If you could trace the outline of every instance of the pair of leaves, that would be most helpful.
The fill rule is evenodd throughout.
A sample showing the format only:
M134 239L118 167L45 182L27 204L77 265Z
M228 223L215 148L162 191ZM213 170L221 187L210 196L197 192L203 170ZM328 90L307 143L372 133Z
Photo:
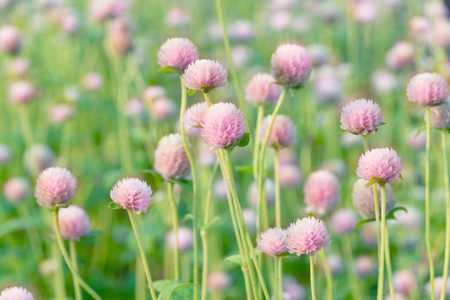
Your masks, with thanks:
M345 132L348 132L354 135L359 135L359 133L355 133L348 131L344 129L339 130L336 134L341 134ZM388 123L384 122L382 122L381 121L380 126L386 125ZM379 129L375 129L375 132L379 131L377 130Z
M157 300L166 300L173 299L173 300L192 299L193 297L193 290L191 287L195 285L192 283L185 283L173 280L160 280L155 282L154 281L154 286L155 290L159 292Z
M401 206L396 206L387 216L386 214L386 219L396 220L395 219L394 212L397 211L401 210L407 212L407 210L406 208ZM374 218L370 218L368 219L364 219L357 222L354 229L357 229L363 225L370 222L376 221L376 219Z
M169 74L180 73L180 69L168 66L167 66L165 67L164 67L158 70L160 72L166 73Z
M244 147L248 145L250 141L250 133L246 132L237 142L229 146L225 147L225 149L230 150L237 146L238 147Z

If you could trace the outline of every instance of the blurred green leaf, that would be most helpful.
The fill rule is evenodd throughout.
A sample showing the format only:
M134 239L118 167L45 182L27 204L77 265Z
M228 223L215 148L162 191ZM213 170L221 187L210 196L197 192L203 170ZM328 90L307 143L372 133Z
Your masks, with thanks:
M216 216L211 220L207 223L208 224L203 225L203 229L206 230L210 228L212 226L217 222L220 221L220 217Z
M188 286L192 286L195 284L191 283L187 283L175 282L165 287L160 293L158 297L158 300L165 300L170 299L171 296L174 291L180 288Z
M238 140L236 146L240 147L244 147L248 145L250 141L250 133L246 132L241 138L241 139Z
M165 73L170 74L178 73L180 71L176 68L170 67L171 66L167 66L165 67L160 69L157 71Z
M111 208L109 209L115 210L122 209L122 207L118 204L112 201L111 201L108 206L108 208Z
M164 178L156 171L152 169L144 169L139 172L151 174L155 179L158 182L164 182Z
M170 299L175 300L179 300L192 299L193 297L193 284L191 283L183 283L173 280L159 280L154 282L154 287L156 291L160 292L159 298L164 291L165 290L169 290L169 287L173 285L187 284L181 289L177 289L179 288L172 289L172 292L170 296ZM167 299L169 298L164 298Z
M225 261L229 261L239 265L241 265L242 261L241 260L241 256L237 254L236 255L232 255L225 258Z
M345 132L347 132L347 130L342 129L340 130L335 134L341 134Z
M191 96L196 93L196 90L190 89L188 91L189 96Z
M375 218L370 218L368 219L364 219L357 222L354 228L355 229L357 229L363 225L367 223L372 222L376 220Z
M34 227L37 227L41 225L38 217L31 217L26 219L18 218L13 218L8 220L1 223L0 228L0 238L7 234L11 233L12 232L23 230Z
M246 173L253 174L253 167L252 165L248 165L246 166L239 166L235 167L235 171L243 173Z
M193 182L190 180L173 179L169 179L170 182L175 183L179 185L185 190L191 193L193 193Z

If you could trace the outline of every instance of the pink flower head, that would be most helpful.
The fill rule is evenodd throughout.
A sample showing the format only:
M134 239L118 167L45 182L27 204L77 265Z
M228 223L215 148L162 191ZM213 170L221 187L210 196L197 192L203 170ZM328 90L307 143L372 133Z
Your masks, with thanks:
M183 76L186 86L190 89L200 91L207 93L212 90L217 89L221 89L227 85L227 73L223 66L219 62L207 59L201 59L195 61L188 65L185 71Z
M157 172L166 180L171 179L185 179L189 176L190 172L190 166L188 158L184 147L182 138L180 134L170 134L161 138L156 149L155 154L155 158L154 167Z
M177 72L182 72L190 64L198 59L198 55L196 46L187 38L170 38L163 43L159 50L158 55L158 64L162 67L160 68L170 67L177 70Z
M37 183L35 189L35 196L39 205L51 208L57 205L65 204L75 197L76 191L77 183L72 173L66 169L58 167L50 167L41 172L37 180Z
M396 89L398 85L398 81L396 77L393 73L386 69L379 69L374 72L371 78L371 82L374 89L377 93L381 94L385 94L391 92Z
M306 49L301 46L293 44L283 44L277 48L271 59L271 72L277 81L287 87L302 87L310 76L312 68L312 58Z
M397 70L402 68L410 64L414 61L414 56L415 52L413 44L407 41L400 41L395 44L386 54L386 64L389 68Z
M59 216L59 224L62 237L68 240L77 241L82 237L86 236L90 231L91 226L89 216L84 209L74 205L71 205L66 208L60 208L58 212Z
M350 132L350 133L357 134L366 135L374 133L377 129L381 127L383 119L379 105L371 100L362 99L358 99L347 104L343 108L341 114L341 128Z
M34 144L24 153L23 160L25 166L29 172L36 175L42 171L54 165L55 158L55 154L53 150L49 146L42 144Z
M202 124L201 135L205 143L211 148L223 148L235 145L243 136L246 132L246 126L243 114L233 103L218 103L211 106L209 112L203 117Z
M34 298L32 294L24 288L22 287L13 286L15 287L10 287L5 289L1 291L0 296L0 300L34 300Z
M113 201L120 206L125 209L130 210L135 213L139 214L142 212L146 212L149 205L152 203L153 199L152 194L153 192L150 186L145 182L137 178L125 178L118 181L111 191L110 196Z
M426 144L426 134L425 132L421 132L417 134L418 128L414 128L409 134L407 138L408 145L413 149L416 150L420 150L425 148ZM433 125L433 120L432 123Z
M16 81L9 86L8 92L8 96L11 103L16 104L18 105L27 103L33 100L34 100L37 95L37 91L33 84L27 81Z
M291 164L281 164L280 167L280 173L279 175L280 185L284 187L295 187L299 186L299 185L302 180L302 173L300 169L297 165Z
M355 3L354 11L353 12L355 20L361 23L370 23L374 21L377 17L378 13L377 6L377 2L372 0L363 0Z
M437 106L431 107L431 112L430 119L431 127L435 129L445 129L450 128L450 103L448 100L443 103L442 104Z
M415 287L416 288L417 284L414 272L408 269L404 269L395 272L392 279L394 288L395 291L403 295L409 295L414 292Z
M246 95L246 99L254 105L264 104L268 103L275 104L280 96L282 92L282 86L278 85L272 75L265 73L259 73L254 75L248 83L245 91Z
M4 144L0 144L0 165L8 163L11 159L11 150L8 146Z
M445 102L449 94L448 89L447 83L443 77L435 73L420 73L411 78L408 84L407 89L407 96L410 102L414 102L422 106L431 106L439 104Z
M377 267L377 263L376 262L371 256L367 255L362 255L358 257L357 257L354 262L357 275L361 277L367 277L373 273L374 273Z
M113 2L110 0L91 0L89 4L89 14L91 19L95 22L99 23L104 21L108 18L111 17L113 5Z
M247 20L241 19L242 20L237 20L231 27L229 31L230 38L234 40L241 41L247 41L253 38L254 34L254 31L252 23Z
M338 201L339 197L339 184L337 179L335 175L329 171L323 170L319 170L310 174L305 183L304 188L304 200L307 206L307 211L314 211L322 215L328 212L335 207Z
M331 273L334 275L338 275L343 272L344 266L342 256L338 254L331 254L327 255L327 258Z
M266 178L264 181L265 196L267 204L267 205L272 206L275 204L275 185L272 179ZM248 190L247 197L248 201L253 207L257 207L258 199L258 189L257 185L254 181L250 186Z
M192 128L196 128L201 127L201 124L204 117L208 112L208 108L206 102L202 102L194 104L187 109L184 116L183 121L186 128L188 130Z
M261 233L260 237L257 241L257 249L264 253L272 256L277 259L277 255L279 255L284 253L288 251L286 244L286 230L279 228L270 228L265 232Z
M159 98L155 100L152 104L152 113L156 120L166 120L170 118L174 115L176 109L175 105L172 100L164 97L163 98Z
M111 21L108 25L107 36L106 34L105 44L107 48L111 53L113 55L119 57L124 57L132 48L132 38L131 34L130 25L128 21L123 18L119 18L121 19L116 19Z
M445 297L446 297L450 296L450 280L447 280L445 288L444 285L443 278L442 276L440 277L436 277L434 280L434 291L433 291L435 300L436 299L439 299L442 292L443 289L444 291ZM425 288L428 294L431 295L432 291L431 292L431 287L430 283L427 283Z
M310 254L319 251L324 247L329 245L331 242L331 235L327 231L327 227L323 221L312 217L306 217L302 219L298 219L288 227L287 232L286 242L289 253L294 253L299 256L303 254Z
M31 186L30 184L25 178L21 177L16 177L8 180L4 183L3 188L3 195L5 196L6 200L12 203L17 203L22 201L29 197L31 193Z
M375 218L375 210L373 192L373 187L365 187L369 182L363 179L358 179L354 184L352 193L353 203L356 209L361 216L366 219L371 218ZM390 185L386 183L386 214L389 214L396 205L396 201L394 196L393 191ZM377 197L379 205L378 208L381 215L381 194L380 187L377 183Z
M255 232L256 230L256 218L257 220L256 214L251 208L247 208L242 211L242 212L245 224L249 232Z
M84 88L88 91L95 91L101 88L103 84L103 80L100 74L96 73L89 73L83 77L83 84Z
M401 158L397 154L395 150L386 148L377 148L368 151L360 156L356 172L359 177L365 180L369 181L373 178L379 179L380 183L388 182L394 180L398 178L402 169L402 165Z
M336 233L339 234L344 235L342 234L347 234L353 231L356 224L358 220L356 214L353 210L349 209L339 209L334 212L331 216L330 222L331 230Z
M29 62L28 60L24 58L18 57L13 60L8 67L8 70L11 75L18 76L24 75L28 71L29 67Z
M125 105L125 111L128 116L133 117L138 117L144 112L144 108L142 102L138 99L135 98L128 100L126 104Z
M19 51L21 47L22 43L19 31L18 30L15 26L9 25L5 25L0 28L0 52L7 53L15 53Z
M306 299L306 297L307 293L305 288L301 285L298 282L293 276L290 276L286 278L283 275L283 299L288 300L302 300Z
M173 26L178 26L185 25L189 24L190 20L190 16L187 10L183 7L178 5L175 5L170 8L165 17L165 22L170 25Z
M223 271L212 271L208 276L207 284L209 290L215 292L219 291L223 291L231 287L233 283L233 279L231 275L230 274Z
M146 102L151 103L157 99L165 97L166 93L165 89L163 87L159 86L149 86L143 91L142 98L144 102Z
M191 229L190 228L182 226L178 228L178 250L181 251L185 251L191 248L193 244L193 234ZM167 234L166 239L166 243L170 249L174 249L174 233L175 232L171 231Z
M67 104L62 103L64 104L58 104L51 107L50 112L50 119L52 123L58 124L63 122L72 117L75 113L75 111L74 106Z
M284 115L276 115L271 132L270 133L268 144L268 147L281 148L293 145L296 141L297 133L296 127L290 118ZM272 114L263 119L261 125L260 140L264 141L269 127L272 120Z

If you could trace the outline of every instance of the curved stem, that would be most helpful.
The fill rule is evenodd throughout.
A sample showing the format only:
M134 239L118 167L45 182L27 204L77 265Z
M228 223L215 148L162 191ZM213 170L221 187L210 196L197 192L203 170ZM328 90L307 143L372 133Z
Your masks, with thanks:
M280 193L280 189L279 158L279 152L276 148L274 156L274 174L275 194L275 223L277 228L281 228L281 204Z
M392 278L392 269L390 256L389 241L389 230L387 226L385 228L385 253L386 269L388 277L388 283L390 296L391 300L395 300L395 293Z
M76 272L80 272L78 270L78 264L76 250L76 245L74 241L70 239L69 243L69 247L71 260L74 268ZM81 288L80 287L78 281L76 277L73 277L73 280L75 295L76 300L81 300L82 298Z
M167 181L167 194L169 202L171 207L172 219L172 228L174 237L173 254L174 280L178 281L179 279L179 268L178 241L178 220L177 205L175 202L173 195L173 184L169 181Z
M445 288L447 282L449 265L450 247L450 188L449 177L447 156L446 145L446 133L443 129L441 132L442 146L443 159L444 175L444 180L446 199L446 236L445 245L444 264L443 269L444 267L443 280L443 285ZM445 300L445 289L442 289L440 300Z
M316 300L315 288L314 271L314 259L313 254L309 254L310 262L310 274L311 290L312 300Z
M369 149L367 139L365 135L361 135L363 142L364 147L364 151L367 152Z
M432 254L430 238L430 214L429 210L430 202L430 158L431 154L430 150L431 140L431 134L430 111L430 107L426 107L426 156L425 179L425 231L426 247L428 256L430 273L430 290L434 292L434 264ZM431 300L434 300L434 293L430 293Z
M136 224L133 213L129 210L127 210L132 227L137 241L139 250L140 252L143 265L150 291L153 300L157 300L150 271L148 265L147 259L145 253Z
M328 300L332 300L333 298L333 281L331 272L330 268L326 254L324 250L324 248L323 247L319 253L319 254L324 264L325 270L326 279L327 285L327 298Z
M381 197L381 242L380 249L379 270L377 299L382 300L383 298L384 273L384 260L385 238L386 216L386 196L385 183L380 183Z
M198 287L199 283L198 260L199 253L198 246L198 227L197 223L198 213L197 209L198 205L197 184L197 174L191 150L189 146L188 141L186 137L184 125L184 114L186 109L187 101L187 90L183 80L183 76L180 76L181 92L181 100L179 121L180 125L180 131L182 138L185 151L188 158L191 169L192 174L193 190L193 203L192 201L193 219L192 223L193 231L193 269L194 291L194 300L198 300Z
M76 277L79 283L85 290L87 292L95 299L97 300L101 300L100 296L88 285L83 280L73 266L64 245L60 230L58 216L58 212L59 208L58 207L52 212L53 214L53 222L58 244L59 247L63 257L73 276Z
M262 105L258 105L257 119L256 124L256 132L254 137L254 141L253 162L253 170L254 180L257 180L258 172L258 163L259 153L260 139L261 123L263 118L264 112L264 106Z

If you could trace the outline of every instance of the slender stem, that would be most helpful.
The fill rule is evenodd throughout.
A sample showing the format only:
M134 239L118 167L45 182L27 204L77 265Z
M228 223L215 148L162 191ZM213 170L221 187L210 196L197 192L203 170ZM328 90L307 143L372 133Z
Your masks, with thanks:
M44 258L44 254L42 248L42 244L38 233L36 228L35 227L31 227L26 229L26 233L31 247L32 252L36 262L36 264L39 264L42 259ZM30 215L27 204L25 203L18 203L17 207L20 217L25 220L29 220L30 219Z
M310 274L311 290L312 300L316 300L314 276L314 259L313 254L309 254L310 262Z
M78 264L76 250L76 246L75 241L71 240L69 242L69 247L71 260L74 268L76 272L79 272L78 268ZM81 289L79 285L78 281L76 277L73 277L73 281L75 294L75 299L77 300L81 300L82 298L82 294Z
M56 268L55 272L53 276L54 297L57 299L65 300L66 299L66 295L64 275L64 270L63 268L61 254L59 248L58 243L56 240L52 240L51 245L52 256L54 260L55 258L56 264Z
M364 151L367 152L369 149L367 139L365 135L361 135L363 142L364 147Z
M324 248L323 247L319 253L319 254L323 262L325 268L325 272L327 285L327 298L328 300L332 300L333 298L333 281L331 272L330 268L326 254L324 250Z
M353 299L364 299L361 295L358 283L358 280L355 273L354 262L351 243L350 239L348 235L343 235L342 238L342 245L347 272L348 280L347 280L350 284Z
M142 245L139 233L136 224L133 213L129 210L127 210L132 227L137 241L139 250L140 252L143 265L150 291L153 300L157 300L150 271L149 269L147 260L144 249Z
M267 299L269 296L269 294L262 275L260 264L259 265L260 261L256 256L254 252L255 251L250 251L250 255L252 260L253 260L254 266L256 270L257 274L260 284L260 288L262 288L263 292ZM252 248L254 247L250 238L250 236L247 236L247 241L250 249L254 249Z
M274 259L275 269L275 278L274 276L275 281L273 287L274 285L274 296L275 300L282 300L282 258L276 258Z
M167 193L169 202L171 207L172 219L172 227L174 239L173 254L173 263L174 271L173 269L174 274L173 275L175 280L179 281L179 272L178 239L178 220L177 205L175 202L173 195L173 184L169 181L167 181Z
M377 299L382 300L383 298L384 273L384 260L385 238L386 216L386 196L385 183L380 183L381 197L381 240L380 251L379 270Z
M261 123L263 118L264 112L264 106L262 105L258 105L258 109L256 127L256 132L254 137L253 166L253 170L254 180L257 180L258 174L258 163L259 153L260 139Z
M445 130L441 130L442 148L443 158L444 176L444 180L446 199L446 234L445 247L444 262L443 285L441 286L446 287L447 282L449 265L450 247L450 188L449 177L447 156L446 145L446 134ZM445 300L445 289L442 289L440 300Z
M66 249L65 248L63 240L61 234L59 226L58 216L58 212L59 208L56 208L53 212L53 222L58 244L59 247L63 257L73 276L76 277L79 283L94 299L101 300L100 296L91 288L85 282L76 271L72 264Z
M434 264L432 254L430 238L430 213L429 209L430 203L430 162L431 154L430 150L431 140L431 134L430 111L430 107L426 107L426 156L425 179L425 229L426 247L429 261L430 277L430 290L434 292ZM434 300L434 293L430 293L431 300Z
M25 105L21 105L23 106L18 107L19 118L20 120L23 137L27 148L31 147L33 144L33 135L31 127L30 122L28 111L28 107Z
M392 278L392 268L390 256L389 237L389 230L387 226L385 228L385 253L386 269L388 277L388 283L390 296L391 300L395 300L395 293Z
M205 101L209 110L210 106L211 108L211 101L209 95L209 94L204 92L203 94L204 96Z
M216 8L219 22L221 26L223 38L224 45L228 61L229 61L230 69L234 86L238 100L240 108L243 113L246 123L247 131L252 133L251 129L244 103L244 98L241 91L233 59L231 54L231 50L229 40L227 35L226 28L223 11L221 3L221 0L216 0Z
M275 192L275 223L277 228L281 228L281 207L280 188L280 184L279 163L279 152L276 148L274 156L274 172Z
M179 119L180 127L180 131L182 138L185 151L188 158L191 169L192 174L193 190L193 203L192 201L193 219L192 223L193 229L193 250L194 254L193 263L194 296L194 300L198 300L199 271L198 270L199 261L198 260L199 255L198 242L197 220L198 216L198 211L197 178L197 174L196 169L191 150L189 146L188 141L186 137L184 125L184 114L186 109L187 101L187 90L183 80L183 76L180 76L181 92L181 96L180 115Z

